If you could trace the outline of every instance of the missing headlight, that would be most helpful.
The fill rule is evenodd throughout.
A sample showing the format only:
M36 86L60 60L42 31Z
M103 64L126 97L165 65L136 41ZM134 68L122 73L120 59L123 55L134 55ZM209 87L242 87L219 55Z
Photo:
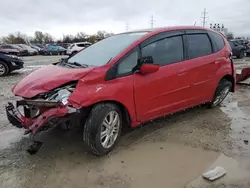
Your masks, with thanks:
M74 90L77 84L77 82L70 83L66 84L52 90L48 92L40 94L35 98L38 99L43 99L47 101L55 101L63 103L65 106L68 102L68 99L71 94Z
M72 93L68 90L66 89L62 89L58 91L56 97L54 99L57 101L59 101L63 103L64 105L68 103L68 99L71 94Z

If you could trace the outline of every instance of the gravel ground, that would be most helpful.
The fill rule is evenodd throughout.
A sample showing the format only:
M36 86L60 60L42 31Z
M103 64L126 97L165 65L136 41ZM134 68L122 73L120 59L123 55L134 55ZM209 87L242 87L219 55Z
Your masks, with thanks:
M29 138L23 135L23 130L13 128L7 121L4 109L4 104L15 99L10 90L12 86L29 73L60 58L59 56L37 56L35 57L24 57L25 68L14 73L7 77L0 77L0 183L1 187L25 188L66 187L78 188L89 187L97 188L106 187L123 188L127 187L131 188L164 187L205 187L209 188L220 187L249 187L250 171L250 148L246 141L250 136L250 103L249 86L238 86L236 93L229 95L221 107L210 110L203 107L198 107L153 121L133 130L128 131L121 139L117 146L107 157L96 157L85 152L82 142L80 130L65 131L56 129L42 134L38 138L45 143L39 152L32 156L26 153L25 150L29 142ZM204 181L200 176L204 171L215 165L223 165L227 171L227 175L220 180L213 182ZM235 61L239 65L250 63L249 59Z

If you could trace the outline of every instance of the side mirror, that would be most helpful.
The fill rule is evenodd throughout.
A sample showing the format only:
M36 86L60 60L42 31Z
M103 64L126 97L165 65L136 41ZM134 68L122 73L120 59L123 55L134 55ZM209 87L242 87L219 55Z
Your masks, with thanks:
M140 73L143 75L144 75L156 72L159 70L160 66L155 64L145 64L141 65L140 69Z

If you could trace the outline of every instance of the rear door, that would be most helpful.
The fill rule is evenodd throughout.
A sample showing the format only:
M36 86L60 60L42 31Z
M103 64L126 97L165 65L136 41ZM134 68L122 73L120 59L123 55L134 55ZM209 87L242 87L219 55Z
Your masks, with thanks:
M164 33L159 34L151 38L144 42L141 46L141 57L152 56L153 58L154 64L158 64L162 67L156 72L151 74L146 75L136 74L133 75L134 79L134 88L135 102L137 117L137 121L145 121L167 114L174 112L187 107L190 105L190 101L191 81L190 83L191 72L189 72L189 63L185 61L185 54L183 42L183 36L184 32L180 31L175 31L168 35L168 31L164 37Z
M214 91L212 89L216 80L216 72L219 65L219 61L216 61L216 56L213 52L213 48L211 40L207 32L200 30L202 31L196 30L198 31L187 31L185 37L185 41L187 48L188 63L189 63L192 76L191 77L192 81L191 88L191 99L194 105L210 100L211 96L212 96Z

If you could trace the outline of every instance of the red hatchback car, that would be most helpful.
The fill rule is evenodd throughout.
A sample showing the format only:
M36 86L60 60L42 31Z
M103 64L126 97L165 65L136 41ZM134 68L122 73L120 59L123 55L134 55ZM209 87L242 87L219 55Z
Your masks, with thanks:
M71 57L58 63L52 64L33 72L18 83L12 90L15 95L23 98L17 102L15 107L11 102L5 107L9 121L17 127L23 127L28 130L26 132L34 135L39 132L63 123L74 125L80 122L83 127L83 140L89 150L98 155L104 155L113 149L119 139L122 129L128 126L135 127L142 123L168 114L173 113L201 104L207 103L209 107L214 107L221 103L230 91L235 92L235 68L231 59L231 49L224 36L214 31L200 27L170 27L166 28L143 30L118 34L100 41Z

